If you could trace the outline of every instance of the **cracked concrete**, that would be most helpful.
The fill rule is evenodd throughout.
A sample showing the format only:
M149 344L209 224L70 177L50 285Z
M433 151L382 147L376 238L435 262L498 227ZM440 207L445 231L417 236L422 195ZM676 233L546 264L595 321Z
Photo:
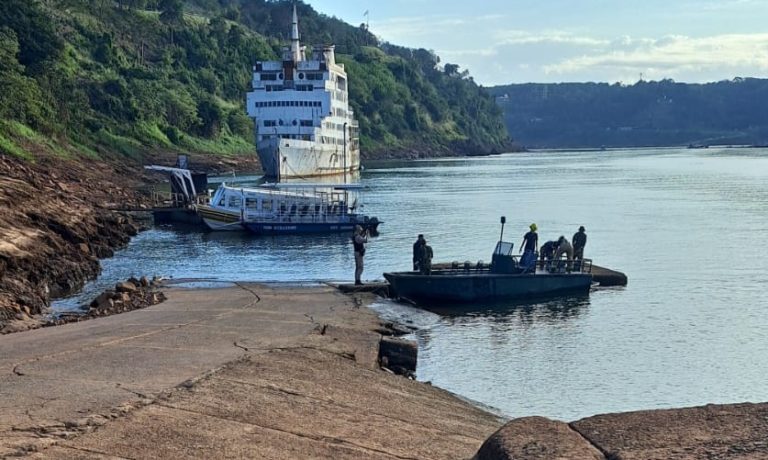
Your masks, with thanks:
M370 310L358 307L371 299L347 297L328 287L283 288L240 283L234 288L202 290L169 289L167 302L145 309L90 321L0 337L0 456L27 454L44 458L387 458L469 458L485 438L500 426L500 421L441 390L380 371L376 365L380 322Z

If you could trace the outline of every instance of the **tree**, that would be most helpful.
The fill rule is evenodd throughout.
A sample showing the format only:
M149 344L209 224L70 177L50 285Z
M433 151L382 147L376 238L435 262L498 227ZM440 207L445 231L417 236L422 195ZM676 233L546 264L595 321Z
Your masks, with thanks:
M183 3L179 0L160 0L159 4L160 14L160 20L165 24L171 26L180 25L183 21Z

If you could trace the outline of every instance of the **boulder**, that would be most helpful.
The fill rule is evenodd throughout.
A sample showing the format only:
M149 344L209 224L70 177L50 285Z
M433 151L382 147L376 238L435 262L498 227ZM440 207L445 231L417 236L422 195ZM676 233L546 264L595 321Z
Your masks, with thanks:
M379 345L379 359L382 363L386 357L387 367L393 370L399 371L399 370L415 372L416 368L418 352L418 347L416 342L393 337L386 336L381 338ZM401 371L397 373L408 373Z
M129 282L125 282L117 283L115 288L117 292L125 292L129 293L136 292L138 289L137 285L133 283L128 281Z
M588 441L575 431L566 423L552 420L542 417L526 417L512 420L505 425L487 439L472 460L508 460L515 459L538 460L565 459L596 460L605 460L605 456Z
M90 307L94 309L99 309L108 308L112 306L113 302L112 298L115 293L113 291L107 290L94 299L90 304Z

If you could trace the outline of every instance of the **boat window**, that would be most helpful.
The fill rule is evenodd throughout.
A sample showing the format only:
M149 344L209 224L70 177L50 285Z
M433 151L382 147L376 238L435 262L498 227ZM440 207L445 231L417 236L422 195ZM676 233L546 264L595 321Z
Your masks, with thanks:
M233 195L229 197L228 203L228 207L235 208L240 208L241 206L242 201L240 196L238 195Z
M309 214L309 205L305 205L303 206L302 206L300 211L300 215L305 216Z
M227 206L226 205L226 198L224 197L222 197L218 203L218 206L223 207Z
M295 204L291 205L290 214L291 215L295 215L297 211L297 206L298 205Z
M497 244L495 251L494 249L494 254L496 254L509 255L512 251L513 246L514 244L510 242L506 242L500 241Z
M287 209L285 204L283 203L281 203L280 206L280 212L281 214L285 214Z
M262 200L261 205L262 203L262 210L265 211L272 211L273 207L273 202L270 200Z
M246 202L245 200L246 206L244 206L248 209L252 209L253 210L257 209L258 205L258 199L256 198L246 197Z

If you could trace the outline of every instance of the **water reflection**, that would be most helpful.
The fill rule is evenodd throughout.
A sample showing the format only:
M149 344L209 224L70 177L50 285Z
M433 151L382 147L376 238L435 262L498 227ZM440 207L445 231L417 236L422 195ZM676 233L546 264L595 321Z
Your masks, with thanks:
M588 294L557 298L552 297L532 302L528 301L501 302L478 304L470 306L424 307L425 310L440 316L440 320L432 326L417 330L415 334L422 347L429 347L433 334L445 334L446 328L450 330L479 330L483 332L477 335L478 340L485 340L495 346L504 345L509 342L512 334L536 327L562 326L564 322L576 319L585 314L590 302Z
M475 318L482 317L493 317L497 318L518 317L525 321L535 321L562 320L578 316L580 314L580 310L589 306L589 295L574 295L563 297L544 297L534 300L521 300L489 302L465 305L440 304L434 305L423 305L424 309L451 318L466 316Z

